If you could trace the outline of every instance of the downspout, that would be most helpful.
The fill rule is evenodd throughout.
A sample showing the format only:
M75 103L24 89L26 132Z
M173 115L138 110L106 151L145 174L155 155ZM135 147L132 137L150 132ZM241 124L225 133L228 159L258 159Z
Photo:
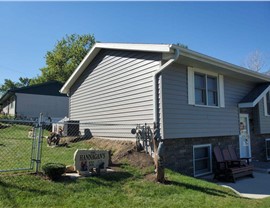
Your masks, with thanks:
M159 120L158 104L159 100L158 95L158 79L159 75L175 61L177 60L180 55L180 53L179 49L175 48L174 49L174 57L168 60L167 62L160 66L159 70L156 71L153 77L154 93L154 123L160 123ZM163 108L163 101L161 97L161 105ZM162 128L164 131L164 124L162 121ZM163 109L160 110L163 111Z

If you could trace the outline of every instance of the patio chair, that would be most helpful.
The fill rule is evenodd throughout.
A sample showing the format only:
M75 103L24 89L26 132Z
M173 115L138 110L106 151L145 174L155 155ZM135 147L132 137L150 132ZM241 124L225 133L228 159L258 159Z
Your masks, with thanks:
M223 152L225 155L226 159L225 159L219 146L215 146L217 147L214 147L214 153L217 163L217 167L214 178L217 179L224 178L225 180L229 180L233 182L235 182L237 178L245 176L249 176L253 177L253 167L249 166L241 166L240 162L239 161L237 166L236 163L236 161L232 161L229 154L228 150L224 150Z
M236 153L235 149L230 145L229 144L228 149L229 153L232 159L233 160L237 160L241 162L241 165L247 166L245 165L250 165L249 163L249 159L252 159L250 158L239 158Z
M227 162L227 166L230 167L240 167L241 165L241 160L235 159L232 158L230 154L228 149L226 148L222 150L223 156L225 161Z
M214 179L226 178L228 174L228 169L227 162L225 161L220 148L219 146L215 146L213 150L214 151L214 155L216 160L216 170L214 175Z

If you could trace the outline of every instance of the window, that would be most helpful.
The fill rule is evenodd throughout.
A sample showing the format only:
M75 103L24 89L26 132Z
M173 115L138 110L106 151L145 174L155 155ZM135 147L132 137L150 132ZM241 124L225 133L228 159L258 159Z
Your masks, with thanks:
M196 104L205 105L207 104L206 99L206 75L196 73L195 76L195 102Z
M210 106L218 106L218 98L217 81L217 77L215 77L207 76L207 96L208 100L207 98L208 103L206 103Z
M267 160L270 160L270 139L269 138L265 140L266 144L266 154Z
M270 116L270 93L268 92L265 97L264 100L265 114L266 116Z
M206 71L199 69L189 68L188 73L188 88L189 104L194 105L202 106L217 107L225 107L224 94L224 85L223 76L216 73Z
M199 105L218 106L218 98L217 81L217 77L211 76L210 76L206 74L195 73L194 78L195 76L195 104Z
M193 146L193 158L194 176L199 176L211 173L212 171L212 165L211 160L212 162L211 151L211 144L206 144L204 145L197 145Z

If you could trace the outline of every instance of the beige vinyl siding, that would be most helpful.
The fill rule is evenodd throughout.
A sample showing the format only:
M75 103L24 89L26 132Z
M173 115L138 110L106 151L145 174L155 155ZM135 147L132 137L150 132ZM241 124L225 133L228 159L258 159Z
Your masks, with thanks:
M115 137L135 137L130 132L131 128L135 128L137 124L149 123L152 127L153 119L153 75L155 71L159 69L161 55L154 53L138 52L111 50L102 50L95 58L71 88L70 93L70 118L73 120L79 120L81 124L81 131L85 130L82 128L89 128L94 136ZM95 123L87 126L82 124L87 122ZM119 124L115 126L110 126L106 124Z
M231 77L225 76L224 77L225 108L211 107L203 107L191 105L188 104L188 98L187 67L178 64L174 64L162 74L163 91L164 119L165 139L174 138L206 137L213 136L218 136L239 135L239 116L238 103L254 86L254 84Z

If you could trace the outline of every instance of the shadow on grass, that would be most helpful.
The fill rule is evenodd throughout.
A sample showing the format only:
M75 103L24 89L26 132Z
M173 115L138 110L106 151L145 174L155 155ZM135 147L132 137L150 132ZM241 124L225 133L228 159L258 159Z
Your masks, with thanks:
M59 195L58 194L57 191L44 191L39 189L31 188L23 186L20 186L13 183L8 183L4 181L1 180L1 177L0 180L0 194L2 195L1 199L6 199L4 203L5 203L7 207L19 207L19 204L15 201L16 197L14 195L13 190L15 189L21 192L29 192L42 195L48 195L48 194L54 197Z
M58 179L53 181L55 183L63 183L67 184L76 183L79 181L77 180L88 180L89 183L93 183L99 186L111 187L111 183L107 183L110 182L120 182L125 180L134 176L134 175L128 172L118 171L116 172L107 172L97 176L97 175L90 176L83 178L72 178L68 176L62 176L62 177Z
M107 181L116 182L120 182L132 177L133 177L133 174L132 174L128 172L119 171L117 172L112 172L100 175L101 176L95 176L97 177Z
M226 197L228 196L236 198L243 198L234 194L231 194L225 191L215 189L207 187L200 186L196 185L193 185L189 183L180 182L172 181L168 181L167 184L169 184L186 188L187 189L191 189L195 191L197 191L210 195L222 197Z
M59 183L70 184L78 182L76 180L71 178L68 176L64 176L64 175L59 178L52 180L48 178L44 175L42 177L47 179L45 180L49 180L54 183Z
M38 189L28 187L24 186L20 186L13 183L9 183L5 182L0 179L0 187L1 187L5 189L18 189L16 190L31 192L31 193L46 194L53 195L53 196L57 195L57 191L45 191Z

